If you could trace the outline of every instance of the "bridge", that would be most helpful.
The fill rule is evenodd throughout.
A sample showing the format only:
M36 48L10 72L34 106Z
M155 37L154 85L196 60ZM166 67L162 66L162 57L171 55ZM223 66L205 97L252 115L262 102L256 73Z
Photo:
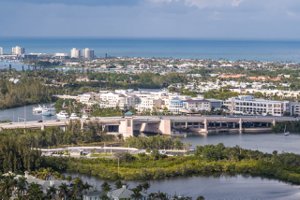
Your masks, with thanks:
M172 135L182 136L186 134L199 134L206 135L211 133L234 132L240 133L249 132L262 132L271 131L273 126L278 122L294 121L298 121L299 118L290 117L248 116L228 116L224 117L220 116L133 116L131 117L94 117L87 120L80 119L81 128L84 129L88 123L96 123L102 126L103 130L111 134L121 134L125 137L128 137L141 134L142 133ZM59 127L65 130L65 129L73 120L50 120L41 122L33 121L22 122L2 123L0 125L0 130L13 129L39 129L43 130L48 127Z

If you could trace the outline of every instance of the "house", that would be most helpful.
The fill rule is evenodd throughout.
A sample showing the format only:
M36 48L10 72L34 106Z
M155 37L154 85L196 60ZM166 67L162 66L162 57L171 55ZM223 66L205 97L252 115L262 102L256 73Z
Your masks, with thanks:
M129 190L126 185L123 185L122 188L117 189L110 192L109 191L107 195L110 199L115 200L129 200L131 199L133 194L134 194L133 191Z
M110 192L108 192L107 196L112 200L130 200L134 199L132 197L134 193L132 190L127 189L127 186L125 185L123 185L122 188L114 190ZM142 193L141 192L141 196L142 196L140 200L146 200L146 195Z

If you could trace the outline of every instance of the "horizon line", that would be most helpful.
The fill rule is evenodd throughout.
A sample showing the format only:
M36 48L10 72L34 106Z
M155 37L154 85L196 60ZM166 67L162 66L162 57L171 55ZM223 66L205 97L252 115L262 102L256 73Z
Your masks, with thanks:
M125 37L113 36L62 36L0 36L0 39L109 39L118 39L139 40L144 40L142 39L149 40L191 40L216 41L271 41L269 42L276 41L284 41L288 42L289 41L293 42L298 41L300 42L300 38L212 38L206 37L208 38L202 37L141 37L129 37L123 36Z

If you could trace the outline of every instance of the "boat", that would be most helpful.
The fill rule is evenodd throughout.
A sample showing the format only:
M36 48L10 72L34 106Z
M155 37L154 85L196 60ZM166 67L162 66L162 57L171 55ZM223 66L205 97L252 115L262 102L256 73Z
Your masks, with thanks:
M53 116L55 113L55 108L51 107L47 107L45 105L42 109L42 115L45 116Z
M76 113L71 113L70 119L73 120L81 119L77 116L77 114Z
M67 112L63 110L58 113L56 115L58 119L65 119L69 118L69 116Z
M290 135L290 132L288 131L286 131L287 126L285 124L284 132L284 136L286 136Z
M41 114L43 109L44 108L40 105L36 106L38 107L33 107L33 114Z

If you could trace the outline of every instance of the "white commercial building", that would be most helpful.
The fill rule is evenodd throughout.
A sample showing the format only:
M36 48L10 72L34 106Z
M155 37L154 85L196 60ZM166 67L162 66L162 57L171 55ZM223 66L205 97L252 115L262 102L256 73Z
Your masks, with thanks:
M99 98L100 103L100 107L105 108L117 108L117 107L123 110L126 109L130 108L135 106L135 96L133 95L121 94L110 92L106 93L100 93Z
M72 48L70 53L70 57L73 58L80 58L81 54L80 50L75 48Z
M290 115L295 116L300 116L300 102L291 102L290 105Z
M188 111L198 112L201 111L211 111L211 105L210 101L206 100L188 99L190 100L187 100L183 101L183 108Z
M79 96L79 102L83 104L90 105L96 104L97 103L96 100L96 94L92 92L91 93L87 93L80 95Z
M12 47L12 55L16 55L19 56L25 54L25 48L18 46L14 47Z
M82 56L86 59L93 59L95 57L94 52L95 51L88 48L84 48L86 49L83 49L82 53L83 55Z
M149 96L139 96L138 99L138 104L136 108L139 112L148 111L158 110L162 108L163 103L162 99Z
M4 48L0 47L0 55L3 55L4 53L3 49Z
M289 101L275 101L260 99L256 99L252 96L237 96L239 97L234 97L229 99L224 102L224 105L228 108L230 113L235 114L241 114L260 115L267 115L278 116L282 116L290 111L289 106Z

